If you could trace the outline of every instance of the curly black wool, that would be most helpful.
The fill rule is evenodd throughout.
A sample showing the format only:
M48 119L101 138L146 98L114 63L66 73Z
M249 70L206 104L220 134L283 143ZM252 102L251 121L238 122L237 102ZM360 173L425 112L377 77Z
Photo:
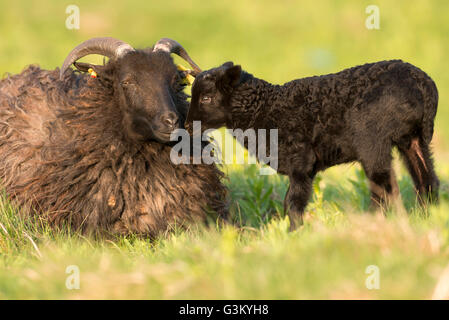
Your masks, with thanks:
M366 64L347 69L337 73L294 80L283 85L274 85L253 76L231 62L226 63L219 67L200 73L193 84L191 104L185 125L190 128L194 120L201 121L202 129L224 126L231 128L278 129L278 172L290 176L290 186L285 199L285 206L292 218L301 218L311 193L313 180L316 173L332 166L355 161L360 162L370 181L373 204L379 206L399 198L399 191L392 167L392 148L396 146L403 157L416 186L420 199L437 199L439 182L434 170L430 148L438 102L437 87L428 75L413 65L397 60Z

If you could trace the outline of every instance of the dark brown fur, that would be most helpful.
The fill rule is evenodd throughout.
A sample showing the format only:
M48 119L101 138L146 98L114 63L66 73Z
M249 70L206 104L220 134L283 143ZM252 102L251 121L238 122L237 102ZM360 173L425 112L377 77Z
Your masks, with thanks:
M114 233L135 233L154 236L174 226L205 219L208 211L212 210L222 216L226 214L225 195L226 191L221 181L221 174L215 166L205 165L174 165L170 160L170 146L153 141L131 141L123 128L123 115L114 95L113 85L109 82L72 71L67 71L63 80L59 80L58 70L50 71L42 70L36 66L31 66L18 75L10 76L0 81L0 178L8 195L29 214L35 210L40 214L47 211L52 223L59 226L67 224L80 231L106 231ZM174 97L177 109L184 119L188 104L182 91L178 91Z

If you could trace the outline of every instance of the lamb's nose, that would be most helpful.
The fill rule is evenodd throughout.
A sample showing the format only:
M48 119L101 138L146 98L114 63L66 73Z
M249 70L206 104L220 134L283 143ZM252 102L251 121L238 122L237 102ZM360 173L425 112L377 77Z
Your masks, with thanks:
M178 125L179 119L175 112L168 112L161 116L162 123L163 122L168 128L172 129L176 129Z

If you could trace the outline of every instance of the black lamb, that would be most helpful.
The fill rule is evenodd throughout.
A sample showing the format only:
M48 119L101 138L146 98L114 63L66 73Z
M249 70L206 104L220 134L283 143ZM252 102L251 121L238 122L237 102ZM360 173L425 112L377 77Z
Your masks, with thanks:
M429 145L432 138L438 100L437 86L428 75L413 65L397 60L366 64L347 69L338 73L295 80L282 85L273 85L241 70L240 66L228 62L219 67L199 73L192 88L192 99L185 127L191 130L193 120L200 120L202 129L223 127L243 129L278 129L278 172L289 176L290 184L284 204L292 221L300 222L312 190L312 181L318 172L335 165L356 161L360 162L370 181L372 205L377 208L393 203L401 208L399 189L392 166L392 148L397 146L414 181L420 200L437 200L439 183L435 173Z

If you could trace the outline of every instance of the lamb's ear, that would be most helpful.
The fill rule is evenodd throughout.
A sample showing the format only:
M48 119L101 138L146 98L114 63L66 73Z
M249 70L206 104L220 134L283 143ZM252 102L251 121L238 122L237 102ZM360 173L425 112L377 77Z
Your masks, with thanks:
M73 64L79 71L84 72L88 72L90 73L92 77L102 76L103 77L108 77L105 66L79 62L76 62Z
M240 83L240 79L242 70L240 65L236 65L234 66L231 61L230 63L233 66L227 67L223 76L223 83L229 86L234 87Z
M233 62L231 61L227 61L229 62L225 62L222 66L223 67L226 69L234 66Z

